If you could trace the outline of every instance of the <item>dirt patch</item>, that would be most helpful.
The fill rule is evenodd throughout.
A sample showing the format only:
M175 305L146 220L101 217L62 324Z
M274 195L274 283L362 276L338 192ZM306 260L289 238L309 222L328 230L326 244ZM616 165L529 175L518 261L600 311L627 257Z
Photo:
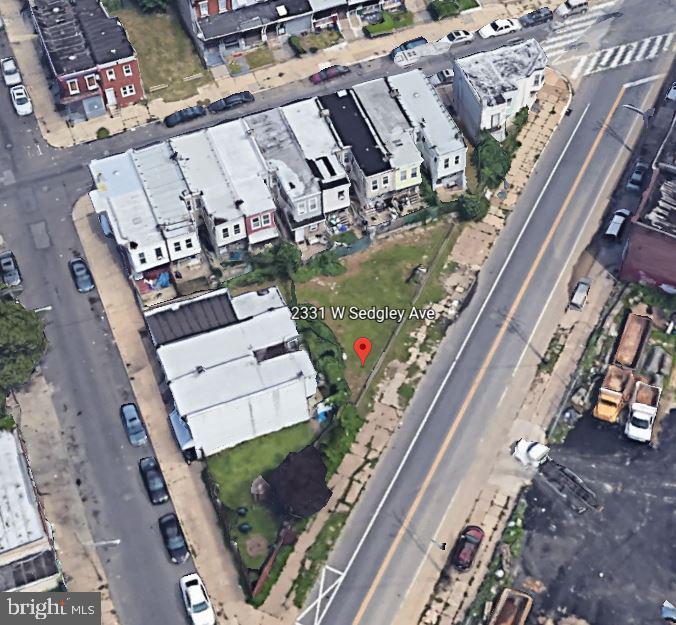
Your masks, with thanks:
M268 542L261 534L254 534L246 539L246 548L247 554L251 557L259 557L265 554L268 549Z

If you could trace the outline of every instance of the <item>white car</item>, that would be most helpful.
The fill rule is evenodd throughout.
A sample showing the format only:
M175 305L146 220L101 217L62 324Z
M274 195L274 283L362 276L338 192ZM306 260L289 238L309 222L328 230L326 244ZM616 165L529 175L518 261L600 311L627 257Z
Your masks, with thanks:
M676 102L676 82L674 82L671 86L665 97L665 100L669 102Z
M7 57L0 60L0 64L3 77L6 86L11 86L20 84L22 82L22 78L15 61L13 57Z
M18 85L11 87L10 94L15 111L20 116L26 116L33 113L33 109L31 101L24 85Z
M478 33L481 38L488 38L507 34L515 32L521 29L521 25L517 20L511 19L498 19L480 28Z
M465 30L456 30L449 33L446 38L451 45L462 44L467 44L471 42L474 38L474 34L472 32Z
M215 614L203 583L197 572L183 576L179 581L179 584L184 605L193 625L215 625Z
M621 209L614 212L613 216L604 234L608 238L614 240L619 240L626 225L627 221L631 216L631 212L626 209Z

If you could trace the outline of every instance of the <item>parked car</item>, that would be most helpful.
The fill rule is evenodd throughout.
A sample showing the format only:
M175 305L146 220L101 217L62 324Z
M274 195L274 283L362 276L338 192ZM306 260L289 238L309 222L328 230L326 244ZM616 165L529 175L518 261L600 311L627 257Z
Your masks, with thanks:
M179 564L185 562L190 555L185 539L176 514L172 513L168 513L159 519L159 529L170 558L173 563Z
M187 613L190 618L192 625L215 625L215 614L211 603L203 583L197 572L183 576L179 581L179 585L182 597Z
M514 19L498 19L480 28L478 33L481 38L488 38L512 33L521 29L520 23Z
M555 11L556 16L564 19L568 17L587 12L589 7L588 0L565 0Z
M667 93L665 97L665 101L670 102L676 102L676 82L674 82L671 86Z
M484 532L479 526L468 526L463 529L456 542L453 549L451 559L453 566L460 571L465 571L470 568L475 558L484 536Z
M244 92L235 93L213 102L208 106L208 110L213 113L214 113L233 108L252 102L255 100L254 96L248 91L242 91Z
M454 78L454 74L453 69L449 68L440 71L430 77L430 81L433 86L448 84L452 83Z
M139 462L139 470L150 500L153 505L158 505L168 501L169 496L165 481L161 472L159 465L154 457L144 457Z
M531 27L547 23L553 19L554 15L549 7L544 6L528 13L520 18L519 21L522 27L525 28Z
M141 446L146 444L148 440L146 431L140 416L139 410L135 403L126 403L121 406L120 411L121 418L130 443L134 446Z
M309 79L313 84L319 84L351 72L349 67L341 65L333 65L318 72L310 76Z
M574 289L568 307L574 310L581 311L586 303L590 289L592 281L590 277L584 277L579 280Z
M617 240L621 238L624 229L628 220L631 216L631 212L626 209L621 209L614 212L613 216L604 234L605 237L613 240Z
M468 44L472 42L474 38L474 33L466 30L456 30L449 33L446 38L451 45L462 44Z
M4 82L6 86L13 86L22 83L22 78L14 57L8 57L0 59L0 64Z
M648 176L647 175L650 169L649 164L643 161L637 161L631 174L626 186L627 191L637 192L641 192L645 185Z
M16 112L20 116L27 116L33 113L32 103L24 85L20 84L11 87L10 92L12 103Z
M413 49L420 46L425 45L429 42L425 37L418 37L416 38L405 42L393 49L390 53L390 57L393 61L397 54L404 51Z
M75 286L80 293L86 293L94 289L95 285L89 269L85 261L80 256L69 260L69 267Z
M14 254L10 251L7 251L0 253L0 281L8 286L17 286L21 284L22 280L21 274Z
M197 106L193 106L182 109L171 114L164 119L164 123L166 127L171 128L179 124L194 120L207 114L207 110L204 106L198 105Z

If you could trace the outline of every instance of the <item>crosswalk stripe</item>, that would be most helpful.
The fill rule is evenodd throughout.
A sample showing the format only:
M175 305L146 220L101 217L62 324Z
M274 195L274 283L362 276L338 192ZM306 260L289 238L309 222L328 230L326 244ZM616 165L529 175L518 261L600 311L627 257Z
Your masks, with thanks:
M674 37L674 33L673 32L668 34L667 39L665 42L664 47L664 51L668 51L669 50Z
M586 62L587 57L583 57L579 59L577 64L573 70L571 74L571 78L574 79L578 78Z
M605 66L613 55L614 53L614 49L610 48L612 49L606 50L604 51L598 63L599 66Z
M626 48L623 54L618 56L616 59L617 65L610 65L613 67L624 65L631 63L633 57L639 42L632 42L627 44Z
M641 59L645 58L645 54L647 50L653 42L653 38L649 38L644 40L638 47L636 54L636 59Z

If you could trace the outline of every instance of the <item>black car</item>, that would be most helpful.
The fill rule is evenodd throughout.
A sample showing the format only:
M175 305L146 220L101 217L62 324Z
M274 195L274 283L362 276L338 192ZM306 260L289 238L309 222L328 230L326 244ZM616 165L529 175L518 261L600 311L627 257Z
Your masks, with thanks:
M553 19L553 12L549 8L545 6L531 12L519 18L519 22L521 23L522 27L526 28L547 23Z
M224 98L214 101L208 106L208 110L213 113L219 112L240 106L255 101L254 95L247 91L242 92L234 93Z
M85 261L80 256L69 260L69 267L75 286L80 293L86 293L94 289L95 287L93 279L89 269Z
M159 526L162 537L172 562L179 564L187 560L190 555L183 533L178 521L177 517L174 513L170 513L163 516L159 519Z
M153 505L161 504L169 500L169 496L165 481L161 472L159 465L154 457L144 457L139 462L139 470L148 494L150 500Z
M17 286L21 284L22 280L21 274L13 252L9 251L5 251L0 254L0 283L3 283L8 286Z
M207 110L204 106L198 105L196 106L188 107L171 114L164 119L164 123L166 127L170 128L182 123L184 123L203 116L207 114Z

